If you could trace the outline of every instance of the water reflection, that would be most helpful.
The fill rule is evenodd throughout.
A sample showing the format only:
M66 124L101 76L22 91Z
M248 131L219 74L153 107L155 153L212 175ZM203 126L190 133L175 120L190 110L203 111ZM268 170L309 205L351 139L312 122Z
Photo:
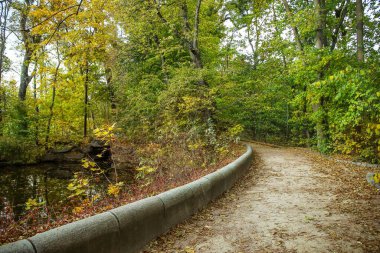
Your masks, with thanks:
M0 217L5 217L6 213L5 208L11 206L15 221L25 212L25 204L29 198L36 198L40 200L46 201L47 206L54 206L61 203L64 203L70 193L67 189L68 182L73 176L73 172L80 170L80 165L67 165L43 164L43 165L23 167L1 168L0 171Z

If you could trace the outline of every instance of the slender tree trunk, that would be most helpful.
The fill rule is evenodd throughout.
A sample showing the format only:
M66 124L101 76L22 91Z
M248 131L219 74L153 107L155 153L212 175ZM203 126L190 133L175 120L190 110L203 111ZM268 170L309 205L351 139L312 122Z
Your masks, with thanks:
M88 91L89 73L89 65L87 61L86 63L85 75L84 90L84 117L83 134L84 138L88 137L87 136L87 128L88 110Z
M5 1L4 2L0 2L0 24L1 28L0 37L0 86L2 82L3 65L4 61L4 54L6 46L6 38L7 20L8 12L7 3L9 2Z
M302 52L303 50L303 44L301 38L299 34L298 29L295 25L291 25L294 37L295 37L296 45L297 45L297 49ZM287 1L288 0L282 0L283 3L287 14L289 18L292 18L293 14L291 9Z
M160 53L161 66L161 70L163 74L164 78L164 83L167 84L168 84L169 80L168 74L166 70L165 63L165 57L161 51L160 46L160 41L157 35L154 35L154 40L156 44L157 48L157 52L158 50Z
M58 63L55 70L52 85L52 98L51 103L49 109L49 115L48 120L46 133L45 140L45 149L47 149L49 148L50 136L51 124L54 114L54 109L56 94L56 88L58 77L59 70L61 63L60 57L58 52L58 48L57 47L57 51L58 55L57 57L58 59Z
M253 21L255 32L255 42L253 45L253 40L251 32L251 24L247 26L247 36L248 40L252 53L253 69L255 70L257 69L258 61L258 51L260 36L258 25L258 19L256 15L254 18L254 23Z
M341 28L342 28L344 19L345 19L347 12L347 1L349 0L345 0L342 4L336 11L336 17L338 20L338 22L335 27L332 36L332 41L330 49L330 51L333 51L335 48L338 40L338 36Z
M193 60L197 68L203 68L203 64L201 58L201 56L198 43L199 31L200 15L200 11L202 0L197 0L196 10L195 14L194 23L193 42L193 46L192 46L195 52Z
M39 110L40 112L39 107L37 101L37 83L36 76L34 76L33 83L33 95L35 106L36 119L35 128L35 142L38 147L39 144ZM35 66L37 66L37 63L35 63Z
M5 0L7 1L1 1L0 6L0 24L1 28L0 35L0 122L2 122L3 118L3 111L5 108L5 92L2 88L2 83L4 68L4 62L7 36L7 24L11 1L9 0ZM0 137L3 133L1 128L0 130Z
M254 19L255 31L255 51L253 57L254 55L254 69L256 69L258 65L259 61L259 56L258 52L260 39L260 33L258 21L258 17L256 15Z
M356 19L357 39L357 58L359 62L363 62L364 60L364 10L362 0L356 0Z
M97 128L96 122L95 119L95 114L93 110L92 109L90 115L91 113L92 127L93 130Z
M274 3L272 5L273 16L273 20L275 24L276 37L281 38L280 35L279 29L278 28L276 24L277 24L277 16ZM285 69L287 69L287 63L285 54L283 50L281 48L280 51L282 59L284 66Z
M115 92L114 88L112 84L112 69L106 66L105 68L105 72L106 82L108 88L110 99L110 106L108 110L107 117L108 124L110 121L115 115L116 107L116 103ZM111 110L110 114L109 111L109 110Z
M253 42L253 40L251 34L251 29L250 25L248 25L247 30L247 34L248 42L250 46L252 53L252 55L255 55L256 51L256 49L252 42ZM252 57L253 61L254 70L255 68L256 70L256 66L255 62L254 57Z

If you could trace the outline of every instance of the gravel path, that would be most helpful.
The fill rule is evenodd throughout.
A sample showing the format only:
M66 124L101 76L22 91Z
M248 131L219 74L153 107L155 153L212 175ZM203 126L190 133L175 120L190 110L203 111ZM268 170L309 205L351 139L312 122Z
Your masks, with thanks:
M347 167L337 165L318 155L301 149L285 148L276 148L257 144L253 144L255 152L255 161L248 175L236 186L229 192L189 220L153 242L142 252L213 252L217 253L230 252L380 252L380 220L376 217L371 220L371 212L380 212L380 195L374 189L368 198L354 196L350 198L345 196L346 192L340 192L340 185L347 182L337 181L334 173L340 170L347 171ZM364 210L369 214L360 217L348 211L344 211L345 201L349 201L348 205L352 208L359 206L375 203L375 206ZM359 169L359 174L358 180L365 181L365 171ZM364 182L365 191L372 191ZM325 169L330 166L337 167L333 170Z

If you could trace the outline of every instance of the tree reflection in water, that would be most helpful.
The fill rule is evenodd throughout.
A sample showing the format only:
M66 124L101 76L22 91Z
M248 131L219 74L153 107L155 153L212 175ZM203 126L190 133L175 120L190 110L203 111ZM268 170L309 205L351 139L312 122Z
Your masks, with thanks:
M47 207L63 205L67 200L67 197L71 194L67 189L68 182L73 176L73 172L78 170L81 166L77 164L62 165L52 164L42 164L44 165L39 165L23 167L9 167L0 169L0 216L1 220L9 219L18 220L25 212L25 204L29 198L36 199L40 202L45 201L47 206ZM98 191L102 191L101 186L100 185Z

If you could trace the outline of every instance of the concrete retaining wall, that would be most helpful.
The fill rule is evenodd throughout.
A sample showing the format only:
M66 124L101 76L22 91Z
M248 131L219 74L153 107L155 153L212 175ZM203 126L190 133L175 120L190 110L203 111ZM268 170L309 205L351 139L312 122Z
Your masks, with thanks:
M0 253L69 253L129 253L136 252L153 239L169 230L173 226L183 221L215 199L232 186L246 171L250 167L252 159L252 148L247 145L247 151L239 158L226 166L191 183L169 190L158 195L137 201L88 218L65 225L36 235L27 239L0 246Z

